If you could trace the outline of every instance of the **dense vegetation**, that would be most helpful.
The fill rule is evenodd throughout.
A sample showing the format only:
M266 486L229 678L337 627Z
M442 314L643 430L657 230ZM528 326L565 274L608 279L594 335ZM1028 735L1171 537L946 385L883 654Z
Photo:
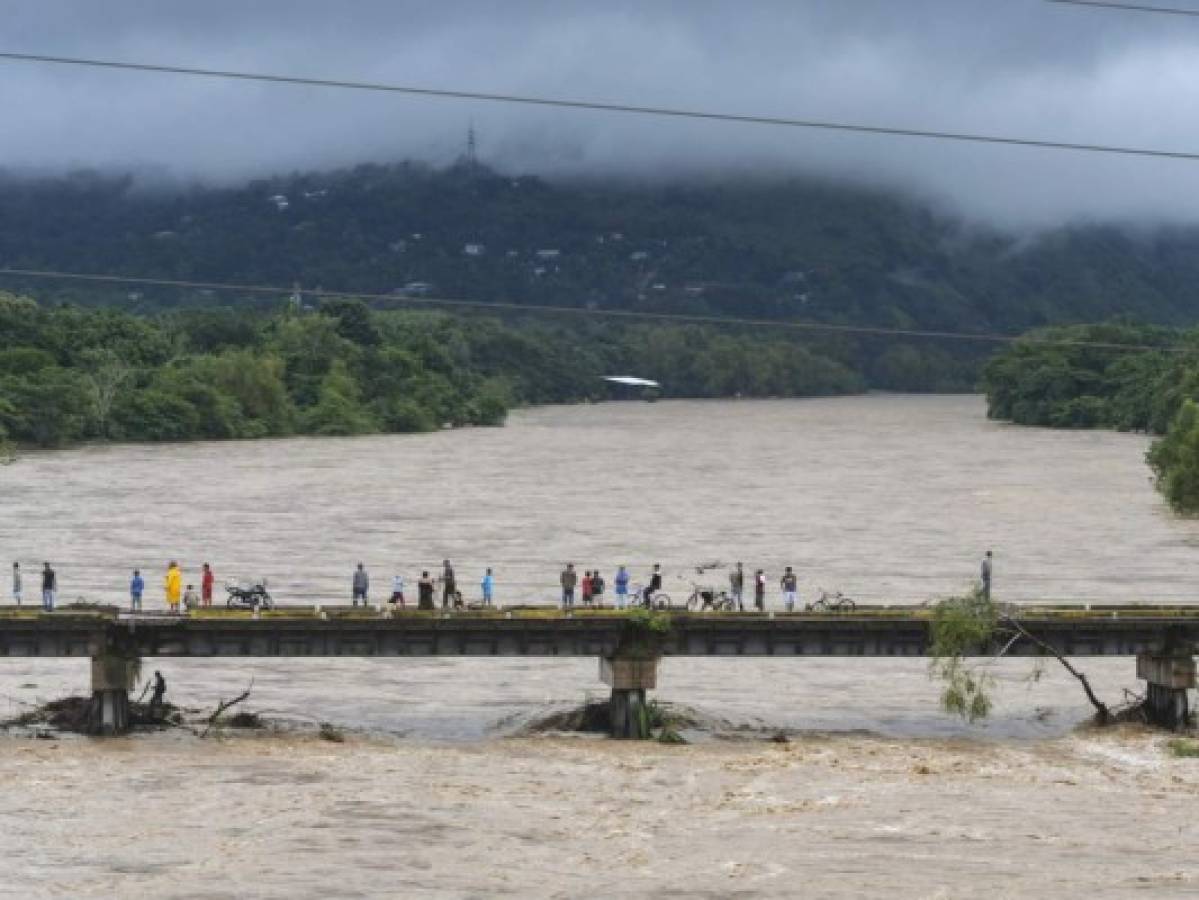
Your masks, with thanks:
M1199 514L1199 357L1199 331L1120 323L1045 329L996 356L984 369L983 385L987 393L989 416L1028 425L1069 428L1107 428L1142 431L1165 436L1150 449L1148 460L1156 474L1158 487L1176 511Z
M781 338L753 340L697 327L565 327L409 312L374 312L359 301L329 301L316 310L289 308L277 314L221 308L182 310L150 317L115 310L41 306L28 299L0 293L0 438L49 446L85 439L158 440L425 431L441 427L502 424L511 405L604 398L610 390L599 377L635 363L639 372L665 379L673 396L782 396L838 394L862 390L863 380L841 362Z

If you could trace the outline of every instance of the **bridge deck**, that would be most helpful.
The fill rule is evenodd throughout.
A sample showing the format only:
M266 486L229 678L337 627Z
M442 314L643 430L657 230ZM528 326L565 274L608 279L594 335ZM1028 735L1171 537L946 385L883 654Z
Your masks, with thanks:
M131 615L110 610L65 610L49 614L0 607L0 657L87 657L114 646L144 657L488 656L609 656L628 643L631 625L628 615L612 610L577 610L571 615L549 609L439 613L408 611L394 614L342 607L278 609L260 616L217 609L178 616L162 614ZM924 656L928 650L931 614L927 608L895 607L861 609L853 613L733 614L671 612L669 631L660 637L659 651L666 656ZM1074 656L1125 655L1199 643L1199 607L1026 607L1020 622L1059 652ZM1037 648L1022 640L1009 649L1015 655L1036 655Z

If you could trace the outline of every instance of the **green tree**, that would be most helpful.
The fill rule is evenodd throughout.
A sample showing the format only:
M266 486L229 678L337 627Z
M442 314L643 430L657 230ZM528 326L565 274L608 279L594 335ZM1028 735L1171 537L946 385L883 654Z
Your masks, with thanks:
M361 405L359 388L344 363L336 361L322 381L316 405L304 413L306 432L322 435L352 435L372 432L378 430L378 425L368 410Z

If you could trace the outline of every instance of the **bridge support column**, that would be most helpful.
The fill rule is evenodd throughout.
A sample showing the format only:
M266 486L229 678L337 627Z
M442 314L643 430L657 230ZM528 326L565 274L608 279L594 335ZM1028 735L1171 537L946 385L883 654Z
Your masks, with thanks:
M130 717L129 690L135 681L136 659L111 654L92 658L92 698L89 719L89 730L95 735L117 735L127 733L130 727Z
M650 726L645 691L655 688L659 658L639 658L615 657L600 659L600 677L611 689L609 713L611 735L618 739L645 739L649 737Z
M1188 690L1196 686L1196 665L1194 657L1189 654L1166 653L1160 654L1144 653L1137 656L1137 676L1148 683L1146 706L1147 715L1154 724L1176 730L1187 726L1189 718Z

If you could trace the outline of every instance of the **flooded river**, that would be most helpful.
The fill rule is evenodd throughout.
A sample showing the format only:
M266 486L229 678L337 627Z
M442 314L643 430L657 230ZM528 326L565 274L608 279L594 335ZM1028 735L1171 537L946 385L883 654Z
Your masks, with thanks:
M708 725L685 747L640 746L558 736L518 736L524 723L600 692L595 660L148 661L165 672L174 702L201 710L255 682L249 706L284 726L283 734L200 739L179 732L103 742L0 737L0 896L177 897L474 896L1174 896L1199 892L1194 815L1199 761L1168 758L1161 737L1134 730L1077 732L1087 710L1076 688L1055 671L1032 683L1026 663L997 663L997 714L984 726L968 726L942 716L920 660L666 660L658 695L696 710ZM31 455L0 471L0 559L56 563L64 599L123 600L129 570L140 566L156 588L166 560L177 557L191 578L206 559L222 578L267 576L281 602L347 602L352 565L365 561L379 597L397 569L410 580L450 557L470 597L486 565L495 568L500 603L552 602L560 565L631 567L638 578L660 561L671 593L686 593L697 564L741 560L777 579L783 565L797 566L803 599L825 587L871 602L915 603L968 587L983 549L996 551L995 593L1010 600L1191 602L1199 524L1171 518L1148 483L1142 436L1029 430L988 422L978 397L873 396L838 400L622 404L520 411L504 429L389 437L91 448ZM86 663L72 661L0 661L0 712L86 688ZM1109 700L1136 686L1131 659L1084 662ZM326 743L312 734L320 720L347 730L346 743Z

